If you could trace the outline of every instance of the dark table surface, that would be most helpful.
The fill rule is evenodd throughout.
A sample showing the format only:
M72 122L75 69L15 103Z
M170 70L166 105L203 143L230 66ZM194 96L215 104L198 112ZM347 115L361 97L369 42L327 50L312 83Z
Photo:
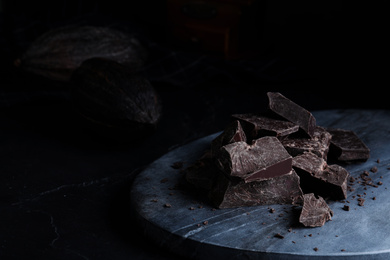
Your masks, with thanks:
M138 143L127 143L98 136L88 131L73 110L69 87L17 71L9 63L14 53L8 53L10 42L2 41L2 52L7 58L1 67L0 114L0 259L178 259L178 257L153 245L143 236L143 232L134 221L129 204L130 188L133 178L149 164L173 149L194 140L222 130L229 121L231 113L240 113L262 111L267 105L266 91L278 91L309 110L340 108L389 109L390 105L383 89L390 85L380 62L381 58L364 55L364 60L349 54L350 61L338 52L326 58L317 51L303 57L292 55L263 55L254 59L229 61L201 53L172 48L149 39L143 39L151 57L142 72L151 82L161 97L163 110L161 119L155 132Z

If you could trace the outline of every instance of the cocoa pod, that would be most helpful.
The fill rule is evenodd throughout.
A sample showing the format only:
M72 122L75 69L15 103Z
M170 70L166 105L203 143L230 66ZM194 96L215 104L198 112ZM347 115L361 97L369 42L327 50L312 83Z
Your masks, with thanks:
M84 61L90 58L99 57L111 59L135 69L141 67L146 61L147 55L147 51L140 43L137 38L127 33L107 27L87 26L65 26L48 31L33 41L29 46L22 56L14 61L14 65L34 74L40 75L54 80L63 81L69 81L72 72Z
M161 116L161 103L158 94L147 78L139 74L133 72L126 66L115 61L101 58L92 58L83 62L74 72L70 81L73 87L72 92L72 98L75 109L82 117L86 119L101 133L108 135L115 135L119 132L127 136L129 141L135 138L142 134L145 135L154 131Z

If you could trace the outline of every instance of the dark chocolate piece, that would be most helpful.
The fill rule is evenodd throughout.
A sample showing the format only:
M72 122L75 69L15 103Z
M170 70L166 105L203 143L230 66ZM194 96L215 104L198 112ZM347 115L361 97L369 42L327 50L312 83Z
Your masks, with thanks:
M244 130L250 138L259 138L265 136L272 136L281 137L286 136L299 130L299 126L295 124L288 121L281 120L261 115L249 114L233 114L232 117L239 120L243 126Z
M339 129L333 128L329 128L325 129L332 135L332 137L330 148L330 154L338 160L341 161L348 161L359 160L366 161L370 156L370 150L364 143L356 134L356 133L350 130Z
M211 150L213 155L215 155L222 146L235 142L241 141L246 142L247 140L245 133L239 121L237 120L236 120L232 122L224 129L224 131L213 140L211 144Z
M219 168L229 176L238 177L247 182L258 180L262 180L275 177L289 173L291 170L292 157L288 153L280 142L276 137L271 137L267 136L255 140L252 145L249 145L245 142L237 142L226 145L221 148L216 158Z
M216 179L217 173L220 171L215 164L214 160L210 157L203 157L198 160L194 163L185 169L185 177L188 182L192 184L195 188L210 191Z
M349 174L347 170L337 164L327 165L326 161L312 153L307 152L293 158L292 166L300 177L300 181L301 187L304 193L314 193L323 197L338 200L347 198L347 185Z
M307 227L319 227L324 225L326 221L330 220L333 215L333 212L326 203L322 197L318 196L318 199L313 193L303 194L303 205L299 220L300 223Z
M277 92L268 92L269 106L270 110L281 116L289 121L298 125L311 137L313 137L316 124L316 121L314 117L310 112L287 98L281 94Z
M305 152L311 152L327 161L327 156L331 140L331 134L326 131L323 127L317 126L315 130L312 138L296 137L289 136L281 140L282 143L285 148L292 156L296 156Z
M247 183L239 179L230 179L221 173L218 174L218 178L213 189L209 194L209 197L214 206L218 208L230 208L246 206L266 205L277 204L297 204L302 202L302 191L299 185L299 178L293 169L292 171L287 174L266 180Z

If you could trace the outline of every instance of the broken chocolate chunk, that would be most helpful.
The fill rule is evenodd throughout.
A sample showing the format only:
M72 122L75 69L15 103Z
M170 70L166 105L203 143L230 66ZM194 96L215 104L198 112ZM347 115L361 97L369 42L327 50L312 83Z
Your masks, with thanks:
M326 203L322 197L318 196L318 199L313 193L303 194L303 205L301 213L299 218L299 222L308 227L319 227L324 225L326 221L330 220L333 215L333 212Z
M327 161L327 156L330 144L331 138L331 134L326 131L323 127L317 126L314 131L312 138L296 137L290 136L286 138L281 140L282 143L285 148L292 156L296 156L305 152L311 152Z
M277 92L268 92L269 105L269 109L291 122L296 124L300 126L300 128L304 130L310 137L313 137L316 125L316 121L314 117L310 112L287 98L281 94Z
M232 208L246 206L268 205L275 204L297 204L302 202L302 191L299 185L299 178L293 169L292 171L287 174L273 178L265 180L246 183L242 180L236 178L232 179L229 178L222 173L218 174L218 178L213 189L209 194L209 198L216 208Z
M330 155L340 161L350 161L357 160L366 161L370 156L370 150L364 143L356 134L356 133L350 130L339 129L335 128L328 128L326 129L332 136L331 143L329 153Z
M265 136L272 136L281 137L286 136L299 130L299 126L295 124L288 121L276 119L264 115L248 114L233 114L232 117L239 120L248 136L253 139L258 138Z
M252 145L249 145L245 142L237 142L223 146L219 151L216 157L219 168L229 176L241 178L246 182L248 182L267 179L283 175L289 173L291 170L292 157L288 153L280 142L276 137L271 137L267 136L255 140Z
M213 140L211 144L211 151L213 155L216 154L221 147L228 144L240 141L242 141L246 142L247 140L246 136L242 127L239 121L237 120L236 120L232 122L224 129L224 131Z
M292 166L300 177L300 181L301 187L304 193L314 193L323 197L328 198L328 197L335 200L346 199L347 195L347 185L349 174L347 170L337 164L327 165L326 161L312 153L306 152L293 158Z

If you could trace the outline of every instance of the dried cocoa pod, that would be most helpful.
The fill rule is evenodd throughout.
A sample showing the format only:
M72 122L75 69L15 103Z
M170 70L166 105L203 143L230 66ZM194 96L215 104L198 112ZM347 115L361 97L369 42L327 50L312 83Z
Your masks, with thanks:
M139 68L145 63L147 56L147 51L140 43L137 38L127 33L107 27L87 26L67 26L54 29L45 33L33 41L21 57L15 60L14 65L26 71L55 80L64 81L68 81L73 71L80 66L82 62L90 58L99 57L111 59L133 68Z
M76 110L81 116L89 121L97 130L106 135L115 135L119 132L124 135L127 135L127 139L131 140L138 137L142 134L148 134L154 130L160 118L161 112L161 103L157 93L148 80L143 76L133 72L126 66L115 61L101 58L92 58L83 62L74 72L70 81L73 87L72 92L72 98Z

